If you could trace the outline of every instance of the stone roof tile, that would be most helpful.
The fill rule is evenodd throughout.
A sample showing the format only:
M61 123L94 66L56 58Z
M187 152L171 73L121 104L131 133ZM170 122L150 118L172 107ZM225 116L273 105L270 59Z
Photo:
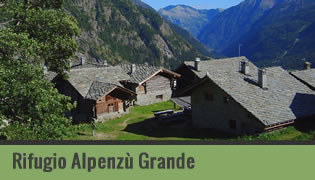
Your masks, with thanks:
M124 72L130 76L130 78L129 82L133 83L138 84L142 82L147 79L155 73L161 69L161 67L152 66L143 64L136 64L135 67L136 67L135 72L131 73L131 68L132 64L124 63L126 64L122 64L118 65L124 70Z
M292 76L293 75L304 82L305 83L312 87L314 90L315 88L315 69L309 69L307 70L306 70L291 72Z
M79 93L85 98L88 94L90 89L93 84L93 82L98 82L117 85L118 86L120 85L120 81L130 79L130 77L126 74L124 72L120 67L116 66L115 67L109 66L111 67L97 68L91 68L75 69L71 69L69 73L68 74L69 78L68 80ZM93 85L97 85L99 84L95 84ZM102 86L100 90L102 90Z

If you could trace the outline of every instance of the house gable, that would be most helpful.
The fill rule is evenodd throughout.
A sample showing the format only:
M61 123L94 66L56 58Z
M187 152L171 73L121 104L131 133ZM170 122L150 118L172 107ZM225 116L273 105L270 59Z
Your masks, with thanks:
M228 94L213 82L209 78L198 85L198 87L193 90L191 99L192 105L192 114L193 118L192 122L195 127L200 128L205 128L214 129L222 131L233 134L251 134L261 132L264 130L265 126L253 115L236 101Z

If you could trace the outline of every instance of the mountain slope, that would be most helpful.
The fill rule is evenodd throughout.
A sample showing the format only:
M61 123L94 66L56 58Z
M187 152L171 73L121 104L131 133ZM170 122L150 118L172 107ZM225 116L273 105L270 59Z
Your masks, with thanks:
M208 47L218 52L221 52L231 44L238 41L242 36L247 34L250 30L255 22L259 20L263 16L279 1L277 0L246 0L238 5L230 8L224 11L213 18L205 27L199 34L198 39Z
M288 69L294 69L301 68L305 59L315 64L315 58L315 2L312 0L286 0L280 2L273 7L267 14L254 24L249 33L242 37L237 43L232 44L222 52L225 54L231 56L235 56L237 51L235 47L239 43L243 44L242 49L242 55L245 55L257 64L263 66L269 66L280 65Z
M142 63L147 62L156 65L162 65L168 67L173 67L177 65L182 61L189 59L193 59L197 56L201 56L199 52L189 43L182 37L173 31L165 21L153 10L135 5L132 1L126 0L70 0L66 5L65 9L74 16L77 20L81 29L81 35L77 40L79 47L79 52L87 57L89 61L95 61L100 62L106 60L111 64L115 64L120 62L127 61L134 63Z
M182 28L175 24L168 22L169 25L172 30L180 35L185 38L186 41L188 42L202 54L202 55L213 58L218 58L222 56L217 55L210 51L211 50L201 43L201 42L191 35L191 33Z
M181 27L189 32L195 37L197 37L206 24L208 24L211 19L222 11L222 10L218 9L204 10L198 10L188 6L182 5L178 5L176 6L169 6L159 10L159 14L168 21Z
M216 58L221 56L219 56L214 54L205 46L198 40L190 34L191 33L181 27L169 21L166 21L172 30L181 36L189 43L195 48L204 56ZM138 6L155 11L154 9L145 3L144 3L140 0L132 0L132 2L136 4Z
M152 8L152 7L145 3L140 0L131 0L132 2L138 6L148 9L155 11L156 10Z

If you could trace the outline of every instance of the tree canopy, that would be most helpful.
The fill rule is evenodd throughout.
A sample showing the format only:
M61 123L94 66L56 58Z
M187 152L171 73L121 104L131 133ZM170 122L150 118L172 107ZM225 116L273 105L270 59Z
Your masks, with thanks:
M44 79L44 73L41 65L45 64L50 71L60 74L65 74L69 68L69 58L72 57L77 49L77 46L73 38L79 35L79 30L75 19L62 10L63 0L0 0L0 107L0 122L7 121L10 125L0 130L10 139L61 139L68 133L67 129L71 124L71 119L65 117L65 112L70 110L74 107L70 102L70 98L60 95L50 82Z

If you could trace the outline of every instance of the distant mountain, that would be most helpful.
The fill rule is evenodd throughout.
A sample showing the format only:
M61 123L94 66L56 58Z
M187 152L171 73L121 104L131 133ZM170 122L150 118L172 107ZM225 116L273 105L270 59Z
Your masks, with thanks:
M159 10L158 13L168 21L174 24L175 24L191 33L194 37L197 37L206 24L208 24L211 19L218 14L224 10L218 9L204 10L200 10L184 5L177 5L175 6L169 6Z
M222 51L230 45L238 41L242 36L247 34L251 29L254 24L263 16L276 4L277 0L245 0L245 1L236 6L227 9L213 18L204 28L200 33L198 39L207 46L212 49L218 52Z
M105 60L111 64L128 61L134 63L141 63L148 62L149 64L162 65L168 67L174 67L185 60L193 59L201 55L193 46L177 33L173 31L170 27L157 12L140 1L120 0L69 0L66 4L65 9L76 18L81 29L81 35L77 40L79 47L79 55L85 55L88 61L92 61L101 62Z
M237 44L243 44L242 48L242 54L248 57L258 65L263 66L271 66L280 65L287 69L295 69L302 68L305 60L312 62L313 66L315 65L315 0L283 0L278 3L266 14L253 25L248 33L240 38L238 42L232 43L221 53L229 56L233 56L237 55Z
M168 22L169 25L171 29L175 32L179 34L183 37L195 48L203 55L209 57L214 58L218 58L223 57L212 52L211 51L211 50L201 43L201 42L191 35L191 33L182 28L175 24Z
M209 48L208 48L204 45L198 40L190 34L191 33L181 27L169 21L167 21L167 22L172 30L180 35L195 48L199 51L202 55L215 58L219 57L221 56L215 55L211 52ZM155 11L152 7L145 3L144 3L140 0L132 0L132 2L136 4L138 6ZM170 5L169 7L171 7Z

